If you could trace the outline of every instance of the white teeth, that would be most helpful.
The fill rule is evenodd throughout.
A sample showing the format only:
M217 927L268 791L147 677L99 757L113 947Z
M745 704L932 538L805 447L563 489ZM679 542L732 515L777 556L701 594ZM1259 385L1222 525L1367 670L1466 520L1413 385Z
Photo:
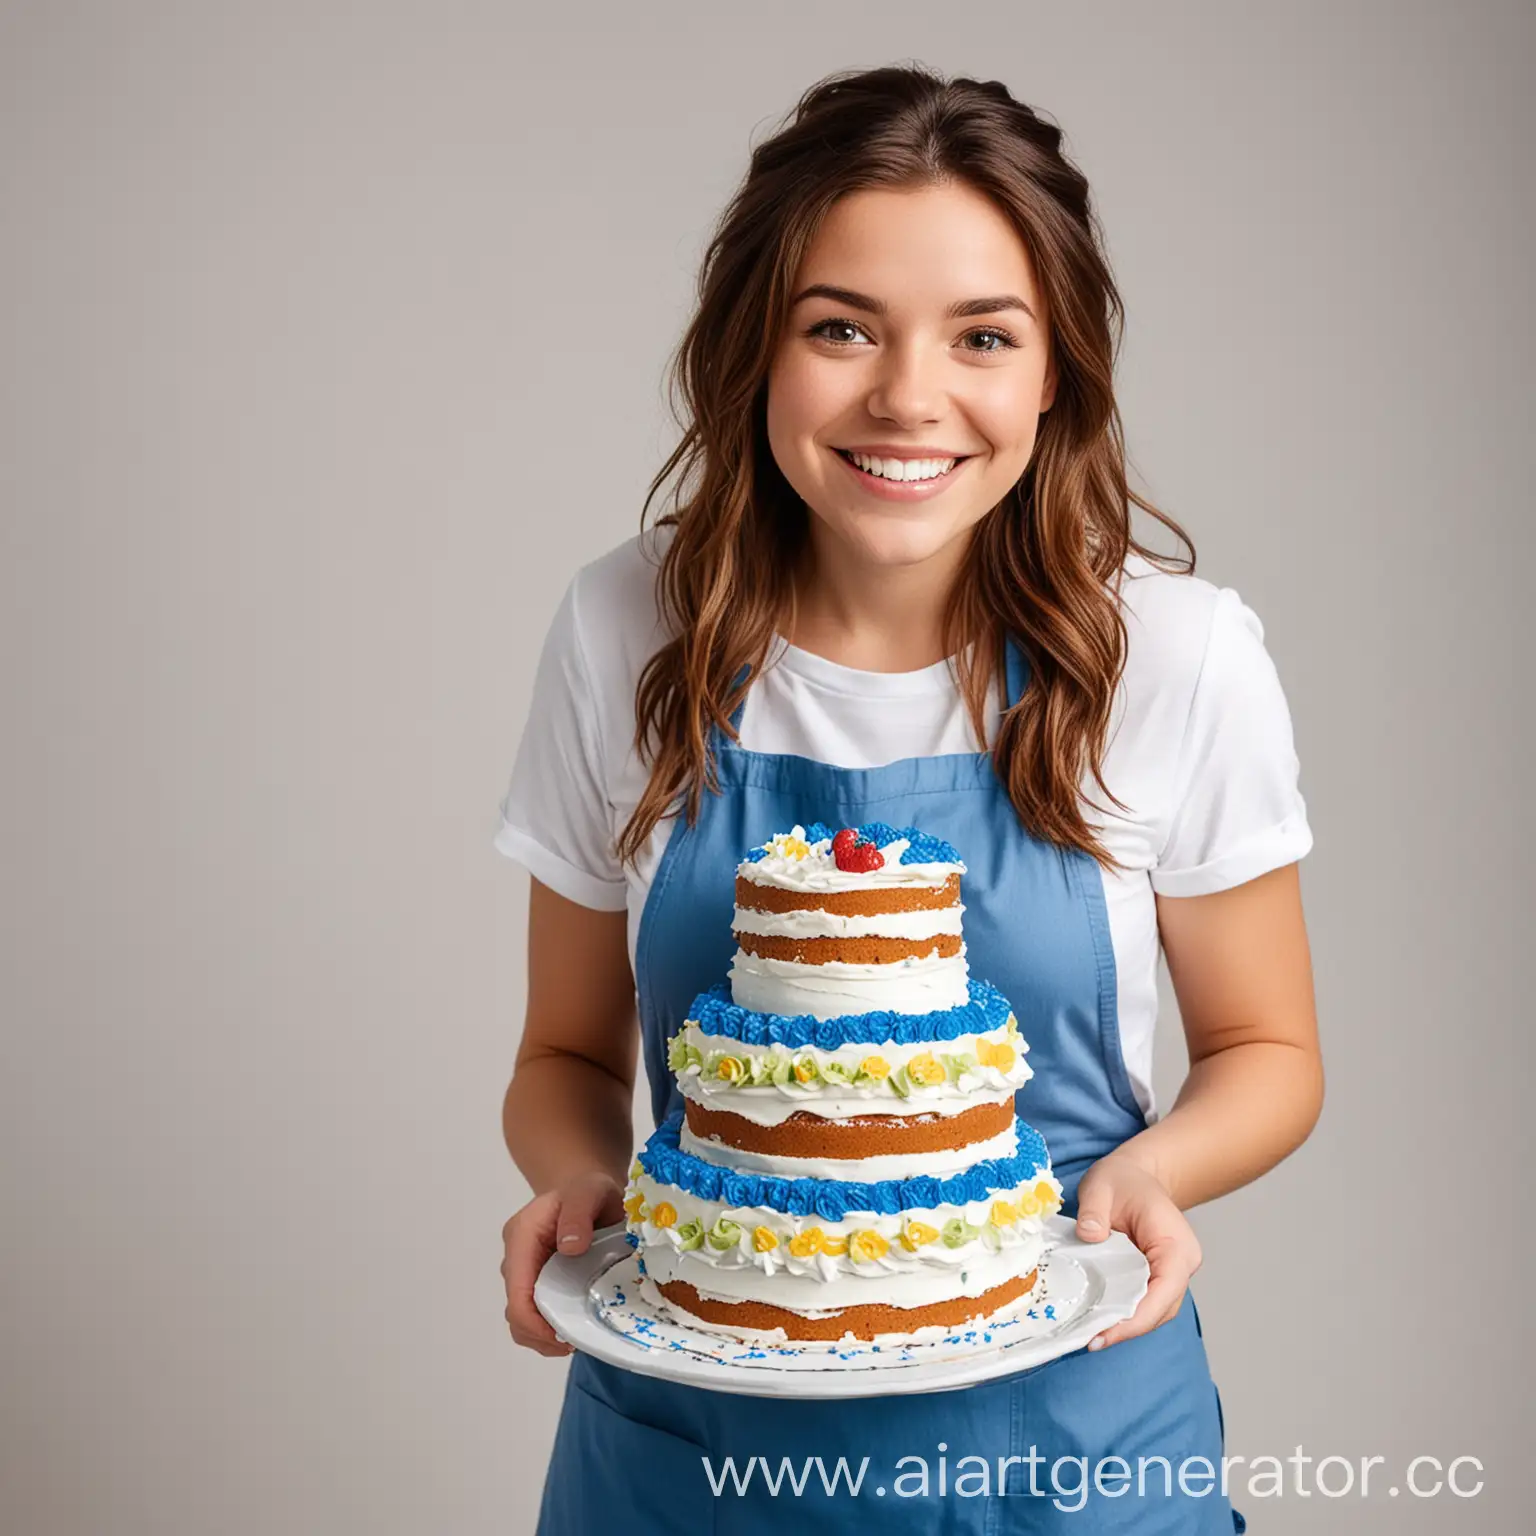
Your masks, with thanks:
M848 453L848 457L860 468L879 477L895 481L914 481L936 478L948 472L957 461L953 458L929 460L914 460L906 461L892 458L882 459L856 453Z

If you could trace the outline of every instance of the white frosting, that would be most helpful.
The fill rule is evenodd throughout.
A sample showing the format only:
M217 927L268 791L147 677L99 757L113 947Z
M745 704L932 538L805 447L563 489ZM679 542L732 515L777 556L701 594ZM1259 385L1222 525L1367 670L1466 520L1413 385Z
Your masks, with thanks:
M977 1296L1013 1278L1028 1276L1045 1252L1045 1233L1035 1232L996 1253L978 1248L955 1265L910 1264L885 1266L885 1259L865 1261L853 1272L840 1273L828 1280L815 1275L780 1272L769 1274L753 1266L728 1268L699 1261L700 1250L681 1253L664 1244L644 1248L645 1268L658 1284L675 1279L689 1282L706 1298L732 1302L757 1301L815 1315L863 1304L918 1307L960 1296ZM918 1257L901 1251L905 1260Z
M737 907L732 931L773 937L824 938L882 937L918 940L962 933L963 904L957 903L946 907L926 908L897 912L840 915L817 908L802 908L780 913Z
M1013 1099L1014 1088L982 1089L963 1094L960 1086L975 1074L965 1073L958 1084L937 1085L913 1091L912 1099L902 1100L893 1094L850 1097L859 1091L851 1087L835 1095L824 1090L813 1095L806 1089L771 1086L711 1093L693 1069L677 1077L682 1096L711 1108L730 1111L758 1126L780 1125L798 1111L832 1120L871 1114L898 1114L908 1118L954 1117L982 1104L1003 1102Z
M875 1333L870 1341L864 1341L847 1331L837 1340L790 1339L783 1328L767 1330L711 1323L669 1302L649 1276L642 1276L639 1287L641 1295L658 1312L692 1331L722 1336L754 1345L790 1348L799 1353L835 1352L870 1342L886 1347L937 1342L954 1334L959 1324L925 1325L914 1330ZM1034 1295L1033 1290L986 1314L983 1320L986 1326L995 1325L1028 1308Z
M745 860L737 866L737 874L753 882L797 891L820 892L862 889L891 886L942 886L952 875L965 873L964 862L901 863L901 858L911 844L901 837L879 848L885 860L881 868L867 872L843 871L836 866L830 838L808 845L808 852L800 858L775 850L777 839L770 840L769 851L757 860ZM788 837L804 840L804 828L797 825Z
M768 1173L788 1177L805 1176L824 1179L853 1179L862 1181L923 1175L944 1176L963 1171L980 1160L1015 1156L1019 1146L1014 1125L995 1136L956 1147L923 1152L873 1155L856 1159L796 1156L745 1149L724 1143L716 1137L702 1138L694 1134L685 1122L680 1129L679 1148L712 1163L742 1171Z
M733 1003L752 1011L793 1017L803 1015L824 1019L881 1010L907 1014L920 1014L959 1007L969 1000L966 948L962 942L959 954L949 957L933 955L881 964L856 964L839 961L813 964L749 955L738 949L729 968Z

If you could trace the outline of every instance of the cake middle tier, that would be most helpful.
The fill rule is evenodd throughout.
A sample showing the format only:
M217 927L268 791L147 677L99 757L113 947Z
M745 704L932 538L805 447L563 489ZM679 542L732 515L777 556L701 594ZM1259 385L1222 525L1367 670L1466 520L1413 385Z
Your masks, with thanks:
M696 997L681 1028L669 1042L668 1059L686 1103L683 1143L725 1165L771 1172L825 1173L824 1160L844 1164L878 1158L883 1175L950 1171L982 1158L1013 1153L1014 1094L1032 1075L1016 1017L1003 994L984 981L973 980L963 1006L915 1015L876 1011L827 1019L759 1013L736 1005L723 982Z

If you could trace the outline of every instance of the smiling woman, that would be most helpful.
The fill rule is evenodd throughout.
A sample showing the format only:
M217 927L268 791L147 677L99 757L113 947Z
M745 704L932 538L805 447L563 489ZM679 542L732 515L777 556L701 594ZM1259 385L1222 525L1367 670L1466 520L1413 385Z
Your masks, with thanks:
M579 1254L623 1209L638 1031L657 1126L675 1110L668 1044L731 957L734 870L769 833L811 824L917 826L965 853L964 962L1009 997L1030 1050L1026 1118L1045 1135L1065 1210L1088 1242L1123 1231L1149 1260L1150 1284L1134 1315L1048 1365L956 1391L810 1401L734 1397L575 1357L544 1495L540 1536L708 1529L717 1516L700 1460L817 1456L887 1467L900 1451L945 1443L1016 1464L1028 1456L1221 1465L1224 1424L1189 1283L1203 1256L1184 1209L1256 1179L1305 1139L1321 1107L1321 1069L1295 863L1311 846L1286 704L1256 616L1239 599L1132 537L1133 507L1184 534L1129 487L1112 375L1121 312L1082 175L1062 153L1060 131L998 84L891 67L830 77L807 92L784 127L760 146L710 245L676 369L685 429L645 503L676 473L674 508L573 577L545 642L496 845L531 870L528 1018L506 1106L506 1141L537 1193L505 1228L507 1319L518 1342L550 1354L563 1349L531 1302L534 1277L554 1249ZM1244 1529L1224 1492L1183 1478L1080 1509L1031 1499L1030 1530L1213 1533ZM1175 1106L1159 1118L1150 1086L1160 947L1167 951L1193 1067ZM940 1495L880 1503L881 1533L999 1529L999 1509ZM782 1533L786 1510L764 1486L730 1502L731 1531ZM805 1500L794 1522L842 1530L856 1515ZM803 1025L731 994L771 1039ZM659 1242L683 1241L675 1208L663 1201ZM797 951L758 966L816 964Z
M698 308L679 346L675 385L689 408L682 440L651 484L645 508L673 475L690 492L657 526L676 528L657 585L670 637L650 660L636 692L638 733L657 747L649 785L617 840L621 858L634 858L680 794L692 819L710 777L706 736L690 723L727 717L736 704L742 667L760 671L778 637L840 663L904 672L954 657L957 687L982 741L1010 635L1028 651L1033 684L997 731L992 756L1024 828L1100 859L1106 852L1080 802L1084 778L1102 791L1102 753L1127 635L1112 588L1132 552L1167 570L1193 570L1193 558L1160 557L1133 537L1130 509L1138 505L1189 545L1179 526L1128 486L1112 372L1123 306L1099 244L1087 181L1061 152L1062 132L994 82L941 81L919 68L837 76L808 92L790 124L754 152L752 168L706 249Z

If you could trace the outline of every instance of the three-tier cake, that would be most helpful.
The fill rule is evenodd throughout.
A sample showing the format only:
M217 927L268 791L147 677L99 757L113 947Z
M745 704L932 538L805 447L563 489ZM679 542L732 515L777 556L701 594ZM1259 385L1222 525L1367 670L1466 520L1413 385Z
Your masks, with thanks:
M632 1166L625 1204L629 1242L640 1251L643 1295L660 1311L689 1326L756 1342L833 1341L920 1342L1003 1316L1028 1302L1046 1244L1045 1218L1060 1208L1062 1191L1041 1136L1016 1116L1014 1094L1032 1075L1016 1017L1002 993L967 970L960 885L966 868L951 845L915 830L876 823L836 831L819 823L773 836L736 867L734 932L737 948L727 978L696 997L668 1050L686 1108L657 1127Z

